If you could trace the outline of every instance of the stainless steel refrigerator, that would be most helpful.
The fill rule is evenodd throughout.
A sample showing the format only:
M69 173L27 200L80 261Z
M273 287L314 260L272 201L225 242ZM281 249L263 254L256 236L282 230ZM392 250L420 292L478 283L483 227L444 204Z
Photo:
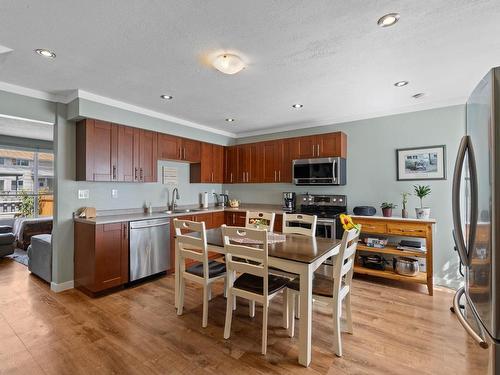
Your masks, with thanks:
M453 310L468 333L481 347L489 351L489 374L500 374L500 66L490 71L475 88L467 103L466 110L466 134L461 140L455 166L452 192L454 228L453 232L456 248L459 254L465 280L464 287L458 290L454 299Z

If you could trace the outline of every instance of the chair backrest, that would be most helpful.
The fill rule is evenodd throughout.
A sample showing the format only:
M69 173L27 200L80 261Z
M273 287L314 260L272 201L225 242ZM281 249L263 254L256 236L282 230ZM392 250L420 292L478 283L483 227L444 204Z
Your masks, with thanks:
M334 279L333 298L337 297L342 285L342 283L350 288L354 269L355 255L361 229L352 228L354 229L344 231L340 247L339 253L336 257L333 269L333 281Z
M205 222L197 222L186 220L173 219L176 238L175 240L179 250L180 259L176 259L176 261L180 262L181 267L185 267L185 259L192 259L203 263L204 277L208 278L209 274L208 269L208 256L206 235ZM182 233L183 229L185 231L190 231L186 234ZM197 233L197 236L189 235L193 233Z
M224 224L221 227L223 237L223 241L226 254L226 266L228 275L233 271L250 274L264 278L264 295L268 295L268 244L267 231L264 229L256 229L241 227L229 227ZM237 240L248 240L249 243L240 242Z
M317 219L317 215L291 214L283 213L283 222L282 233L300 234L303 235L314 237L316 232ZM297 223L301 225L298 226L289 226L288 223ZM301 224L309 225L309 228L305 227Z
M257 228L257 227L254 221L257 220L262 220L267 222L267 224L263 224L258 227L264 229L271 232L274 230L275 213L256 212L250 211L246 211L246 215L245 226L247 228Z

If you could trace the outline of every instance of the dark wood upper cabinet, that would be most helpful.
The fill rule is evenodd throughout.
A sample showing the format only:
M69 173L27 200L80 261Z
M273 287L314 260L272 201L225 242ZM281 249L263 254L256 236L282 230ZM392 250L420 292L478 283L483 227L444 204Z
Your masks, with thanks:
M129 266L129 259L128 222L97 225L75 222L75 252L74 259L75 287L87 293L92 294L98 293L108 289L123 285L128 282Z
M135 182L156 182L157 166L157 132L144 130L92 119L85 119L77 123L76 156L76 175L78 181L112 181Z
M139 150L139 178L141 182L157 182L157 134L158 133L140 129Z
M158 158L164 160L181 160L181 146L182 142L181 138L174 136L166 134L158 133Z
M237 167L238 163L237 157L238 153L237 152L237 146L229 146L224 148L224 183L235 183L236 181L238 168Z
M252 155L251 153L252 149L251 149L250 145L237 145L237 153L236 157L237 161L237 172L236 183L245 183L250 182L250 172Z
M223 183L224 153L224 146L206 143L201 143L201 149L200 162L190 164L190 183Z
M125 126L118 126L117 129L118 133L117 148L117 181L131 182L138 181L139 174L138 173L138 166L139 162L138 158L139 142L139 130L137 129Z
M282 156L282 143L280 142L269 141L262 144L261 150L263 157L263 161L262 165L263 171L263 177L262 182L268 182L270 183L279 182L278 177L279 171L281 166Z
M158 153L159 159L168 160L186 161L192 163L199 163L201 160L201 142L198 141L160 133L158 137Z
M293 153L294 159L330 157L341 157L345 158L347 155L347 135L341 132L335 132L333 133L329 133L311 136L301 137L293 139Z
M77 170L77 180L90 181L111 181L116 179L117 168L116 163L117 156L116 154L117 132L115 126L111 123L98 120L86 119L81 121L77 122L76 132L77 132L76 152Z

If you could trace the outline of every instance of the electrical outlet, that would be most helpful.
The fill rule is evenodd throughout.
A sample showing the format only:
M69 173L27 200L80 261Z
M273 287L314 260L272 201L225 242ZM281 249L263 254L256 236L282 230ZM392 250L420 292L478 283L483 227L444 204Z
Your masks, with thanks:
M89 199L89 190L87 189L83 190L78 190L78 199Z
M113 189L112 188L111 193L112 198L118 198L118 191L117 189Z

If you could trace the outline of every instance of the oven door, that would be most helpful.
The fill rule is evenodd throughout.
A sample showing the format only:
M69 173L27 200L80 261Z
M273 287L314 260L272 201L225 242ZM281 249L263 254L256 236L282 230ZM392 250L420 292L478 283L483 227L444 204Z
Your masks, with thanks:
M332 239L336 238L336 227L337 229L336 220L334 219L324 219L318 218L317 222L316 233L316 237L319 237Z

